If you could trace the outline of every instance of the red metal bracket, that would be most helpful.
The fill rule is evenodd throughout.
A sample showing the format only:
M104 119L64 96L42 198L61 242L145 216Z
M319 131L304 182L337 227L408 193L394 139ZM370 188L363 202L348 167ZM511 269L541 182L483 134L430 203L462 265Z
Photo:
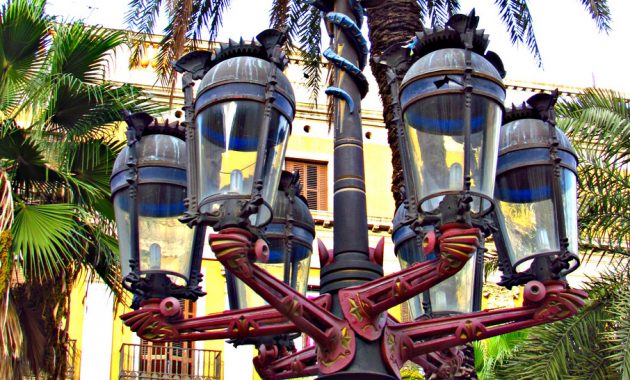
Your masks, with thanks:
M324 308L316 304L267 272L251 262L252 257L264 257L265 246L258 242L252 244L253 236L248 231L238 228L226 228L218 233L210 235L210 244L217 258L225 267L229 271L250 287L267 302L316 342L319 371L324 374L334 373L346 367L354 358L356 349L355 336L347 321L340 319Z
M178 300L174 298L167 298L163 300L151 299L143 302L140 309L120 316L125 324L144 339L155 341L192 341L216 339L238 339L242 338L285 334L300 331L297 327L285 317L270 306L230 311L182 320L182 317ZM331 305L331 295L323 295L313 300L313 303L324 309L328 310Z
M415 357L412 361L422 367L425 372L426 378L451 379L462 365L465 357L463 352L457 347L453 347L445 350L433 352Z
M448 225L437 240L439 245L440 255L439 259L418 263L404 270L361 285L343 289L339 291L339 299L343 313L355 332L367 340L374 341L380 337L386 322L385 311L415 296L456 273L462 268L472 254L476 252L480 244L480 233L479 229L461 225Z
M438 318L397 325L387 326L384 331L384 337L382 343L382 351L388 365L394 373L398 373L403 364L408 360L413 360L418 356L460 345L475 340L479 340L571 317L576 314L579 308L583 306L587 297L587 293L581 290L571 289L562 281L550 281L543 284L537 281L531 281L526 287L524 294L525 301L524 306L517 308L487 311L442 318Z
M315 347L309 347L303 350L293 353L289 353L277 346L268 347L263 345L259 347L259 354L254 359L254 365L259 375L266 380L273 380L286 379L298 377L314 376L318 374L317 357Z

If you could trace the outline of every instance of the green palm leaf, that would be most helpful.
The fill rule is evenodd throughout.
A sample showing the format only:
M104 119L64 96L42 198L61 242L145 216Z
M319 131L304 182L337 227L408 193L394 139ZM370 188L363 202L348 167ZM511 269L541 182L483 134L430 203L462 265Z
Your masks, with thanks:
M560 103L556 109L560 117L558 126L566 131L567 135L575 141L575 147L580 160L579 173L579 214L581 237L590 250L596 248L613 253L630 254L630 212L626 201L630 198L630 109L630 103L619 94L612 91L599 89L588 89L583 95Z
M14 0L4 4L0 10L0 60L2 67L0 71L0 109L4 111L13 107L19 98L20 91L41 67L43 60L42 50L46 47L48 40L48 19L43 15L45 1L41 0L32 1L24 0Z
M76 218L76 206L69 204L55 204L27 205L17 205L15 218L12 228L14 252L22 257L25 274L26 278L40 279L51 277L60 272L74 259L83 255L85 249L83 243L83 230Z
M57 24L54 29L55 35L48 56L51 75L68 74L84 82L91 83L98 83L102 81L107 67L107 58L113 54L113 50L125 42L125 35L124 31L110 30L94 26L87 26L81 23Z
M49 165L44 156L43 150L35 139L27 135L27 131L17 128L13 128L5 131L0 137L0 159L7 161L6 167L10 173L13 189L18 195L27 199L37 195L50 198L55 196L55 191L60 187L63 182L63 176Z

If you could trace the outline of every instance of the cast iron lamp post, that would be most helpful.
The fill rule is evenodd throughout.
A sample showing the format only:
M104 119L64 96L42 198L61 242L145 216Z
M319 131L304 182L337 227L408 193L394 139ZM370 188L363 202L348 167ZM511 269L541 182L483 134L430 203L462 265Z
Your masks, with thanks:
M255 344L259 353L253 362L262 378L276 379L315 375L323 379L398 379L400 367L408 360L423 364L430 373L453 364L441 352L464 343L570 317L584 304L585 292L569 289L563 279L573 258L568 227L546 239L560 239L551 251L537 252L536 266L526 283L523 307L503 310L470 312L401 324L387 314L387 310L439 285L459 272L473 254L482 255L481 241L491 233L510 240L510 232L501 232L494 222L502 220L492 195L504 202L513 202L511 188L529 184L508 182L493 193L504 95L502 66L496 54L486 53L487 37L476 29L477 19L474 15L453 17L444 29L420 32L407 47L395 48L381 60L393 71L403 69L407 73L401 86L393 79L392 88L400 92L400 107L396 108L407 197L398 226L411 232L416 261L401 271L382 277L383 242L371 249L368 244L360 101L367 92L367 81L361 72L367 61L367 45L360 32L364 9L358 0L313 1L324 14L333 45L324 54L334 68L334 85L325 91L335 98L334 205L334 251L319 243L321 270L321 295L312 301L291 286L297 284L291 267L302 256L294 250L295 244L307 242L311 227L295 230L297 208L279 208L277 191L281 176L280 171L295 106L290 84L281 72L287 60L281 49L285 36L275 31L262 32L253 43L231 42L215 52L191 52L174 64L183 75L187 168L187 210L180 219L194 228L193 249L189 276L174 276L167 268L142 266L146 250L140 242L168 238L148 235L138 225L143 208L137 198L143 184L141 166L148 158L137 155L138 139L152 122L141 115L129 116L130 134L126 193L116 189L115 201L129 204L120 217L121 239L131 253L128 289L143 299L139 308L121 317L142 338L158 341L183 341L226 339ZM210 246L228 274L244 283L268 304L182 320L177 288L168 284L182 278L181 286L195 296L201 292L192 278L199 279L201 240L208 226L217 232L210 235ZM538 107L549 138L544 164L552 166L548 185L555 207L570 200L569 181L560 169L565 166L549 109ZM274 235L278 231L283 244L284 267L277 277L263 269L263 262L273 261ZM289 343L268 337L285 337L301 332L311 337L316 345L297 352ZM505 267L518 269L519 262L511 262L507 248L499 250ZM149 249L149 261L162 263L166 251ZM554 212L559 224L569 226L570 213ZM192 86L195 79L202 79L197 98L193 103ZM163 279L161 288L149 279L158 276ZM284 234L273 227L282 218ZM181 172L175 184L181 192ZM508 285L526 282L522 276ZM232 300L233 307L247 306Z

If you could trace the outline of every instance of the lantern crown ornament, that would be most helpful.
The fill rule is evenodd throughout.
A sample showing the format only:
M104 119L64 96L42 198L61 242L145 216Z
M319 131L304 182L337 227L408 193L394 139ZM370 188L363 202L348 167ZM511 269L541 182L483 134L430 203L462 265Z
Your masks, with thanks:
M553 109L558 96L557 92L550 94L537 94L518 107L514 107L506 113L499 141L499 152L495 193L497 208L495 214L499 229L497 235L497 247L505 259L503 266L505 277L503 283L509 286L525 282L532 279L543 280L562 278L579 266L577 251L578 238L577 223L577 155L566 135L555 124L555 115Z

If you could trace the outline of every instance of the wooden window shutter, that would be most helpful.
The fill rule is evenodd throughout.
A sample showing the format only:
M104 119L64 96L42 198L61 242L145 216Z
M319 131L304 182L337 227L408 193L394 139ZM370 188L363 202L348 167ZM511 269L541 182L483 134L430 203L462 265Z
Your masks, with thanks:
M327 164L303 161L287 160L285 163L285 169L292 172L297 170L300 174L300 182L302 186L302 191L305 198L306 198L309 209L320 210L327 210L327 193Z

